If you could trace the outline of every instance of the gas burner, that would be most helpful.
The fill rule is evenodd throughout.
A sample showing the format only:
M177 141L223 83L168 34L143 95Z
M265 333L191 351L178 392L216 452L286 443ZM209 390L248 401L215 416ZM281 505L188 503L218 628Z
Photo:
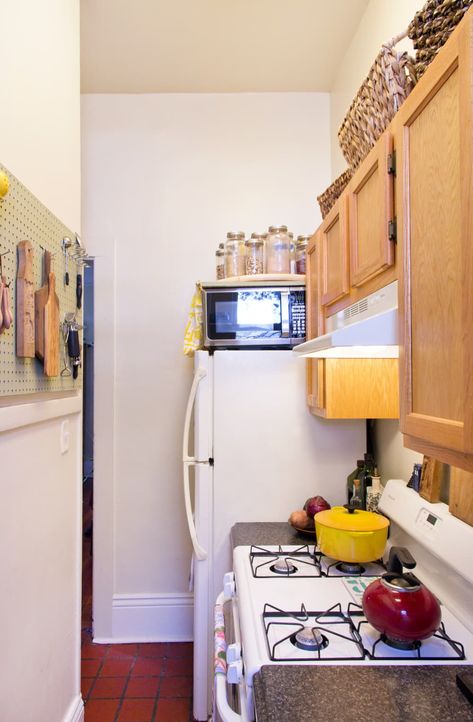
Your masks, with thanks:
M306 544L301 546L271 546L265 547L251 546L249 556L253 578L303 578L322 577L320 566L320 553L316 553L314 548Z
M290 636L291 643L299 649L307 651L316 651L324 648L328 646L329 642L326 636L322 634L316 627L304 627Z
M382 642L391 647L395 649L404 650L418 650L421 646L422 642L417 640L409 641L395 640L390 638L384 634L381 634L380 638Z
M298 611L287 611L266 603L263 610L263 621L270 661L307 662L353 660L364 659L365 653L360 636L349 616L343 612L340 603L324 611L307 611L303 603Z
M462 643L458 642L448 635L443 622L435 633L427 639L420 641L404 642L390 639L386 634L380 633L369 624L365 617L361 606L351 602L348 606L347 614L355 625L358 618L359 620L356 629L360 636L368 656L372 660L389 660L398 661L402 658L405 662L426 661L441 661L465 660L465 649Z
M335 567L337 570L344 574L355 576L361 575L367 570L363 565L356 563L341 562L335 565Z
M378 577L385 572L385 567L381 559L361 564L337 560L321 554L321 567L323 575L329 577Z
M290 558L284 557L280 557L275 563L269 567L271 571L277 574L284 575L288 575L295 574L298 569L292 562Z

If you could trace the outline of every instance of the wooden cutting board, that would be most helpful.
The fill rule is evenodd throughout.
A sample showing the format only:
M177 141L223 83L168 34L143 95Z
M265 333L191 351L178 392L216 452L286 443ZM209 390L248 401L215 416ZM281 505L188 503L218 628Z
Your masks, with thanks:
M46 376L51 377L59 376L59 300L55 290L55 273L49 272L48 297L44 309L44 372Z
M421 497L430 502L435 503L440 501L441 485L447 470L447 465L444 464L431 457L424 456L421 473L419 492Z
M51 253L45 250L44 255L43 280L43 286L35 292L35 354L40 360L44 360L44 310L49 294L49 275L51 268Z
M33 276L33 250L31 242L26 240L17 244L18 256L18 268L16 284L16 355L20 357L25 357L34 358L35 354L35 298Z
M450 478L449 509L452 515L473 526L473 473L451 466Z

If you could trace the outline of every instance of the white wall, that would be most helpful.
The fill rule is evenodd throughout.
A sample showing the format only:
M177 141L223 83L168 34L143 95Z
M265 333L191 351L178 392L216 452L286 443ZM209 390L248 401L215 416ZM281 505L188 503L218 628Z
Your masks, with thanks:
M81 448L81 397L67 399L19 404L15 398L3 400L0 410L1 497L3 514L0 532L2 594L0 598L0 615L3 621L2 642L2 674L0 678L0 718L9 722L79 722L84 718L80 690ZM0 159L52 212L73 229L80 229L79 0L17 0L0 4L0 65L3 71L0 86ZM63 419L69 421L70 449L64 456L59 453L59 430Z
M80 695L80 606L81 518L78 512L81 508L81 397L65 399L0 408L0 452L1 458L0 495L3 510L0 532L2 594L0 598L0 613L3 620L2 639L2 673L0 677L0 718L6 722L75 722L81 718L82 702ZM67 423L71 447L63 455L60 450L61 425Z
M83 96L83 233L96 259L96 424L94 560L94 624L96 638L106 639L129 636L183 638L191 634L191 598L187 591L191 550L184 516L180 460L185 402L191 378L192 361L182 355L183 332L195 280L215 278L214 251L229 229L261 230L274 223L286 223L296 233L311 233L321 220L315 200L316 188L328 184L330 176L328 94L286 94ZM173 607L175 625L161 622ZM129 609L129 624L122 622Z
M79 0L17 0L0 3L0 65L2 69L0 87L0 161L63 222L74 230L80 230L80 121Z
M331 149L332 177L335 178L346 169L347 165L340 150L337 136L338 130L351 103L367 74L383 43L405 31L415 14L424 4L424 0L370 0L366 10L339 66L330 95L331 119ZM406 49L412 53L412 42L408 39L399 44L399 48Z

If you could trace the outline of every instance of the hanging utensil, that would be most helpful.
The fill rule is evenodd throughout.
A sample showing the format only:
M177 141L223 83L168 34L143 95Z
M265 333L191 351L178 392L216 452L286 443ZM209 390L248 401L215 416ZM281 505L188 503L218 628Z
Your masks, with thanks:
M44 251L43 264L43 286L35 292L35 356L41 360L44 360L44 309L48 299L49 289L49 275L51 268L52 253L48 251Z
M62 240L62 244L61 242L63 252L65 257L65 266L64 285L69 286L69 279L68 264L69 258L68 249L72 246L72 242L70 238L66 236Z
M67 313L63 325L63 332L64 344L67 345L67 353L72 366L72 375L75 380L78 376L78 372L81 365L81 350L79 338L79 331L84 327L76 322L75 313ZM65 367L68 367L65 361Z
M17 244L18 256L18 267L16 285L16 312L17 316L16 335L16 355L20 357L34 358L35 354L35 320L33 268L33 248L30 241L26 240Z
M9 283L7 283L6 277L2 275L1 279L4 287L3 289L2 304L3 326L5 329L9 329L13 322L13 316L11 310L10 302Z

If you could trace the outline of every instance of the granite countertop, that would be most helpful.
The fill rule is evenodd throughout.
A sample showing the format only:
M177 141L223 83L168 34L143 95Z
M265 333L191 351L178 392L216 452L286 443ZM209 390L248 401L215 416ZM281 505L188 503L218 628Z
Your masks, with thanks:
M236 523L231 530L231 538L233 549L237 546L247 546L252 544L259 545L293 545L310 544L315 542L315 534L301 533L296 530L287 522L248 522L244 523Z
M258 722L352 722L357 719L366 722L403 722L410 720L421 722L464 722L473 721L473 708L456 685L456 673L467 668L460 666L418 666L414 667L398 666L323 666L267 665L254 678L254 690Z
M361 719L365 722L404 722L409 719L418 722L473 722L473 708L456 685L456 672L473 670L472 666L425 665L421 666L346 666L264 665L254 678L255 703L259 722L351 722L355 719ZM231 530L232 547L238 546L279 544L284 545L310 543L310 536L298 532L286 522L263 522L259 523L236 523Z

